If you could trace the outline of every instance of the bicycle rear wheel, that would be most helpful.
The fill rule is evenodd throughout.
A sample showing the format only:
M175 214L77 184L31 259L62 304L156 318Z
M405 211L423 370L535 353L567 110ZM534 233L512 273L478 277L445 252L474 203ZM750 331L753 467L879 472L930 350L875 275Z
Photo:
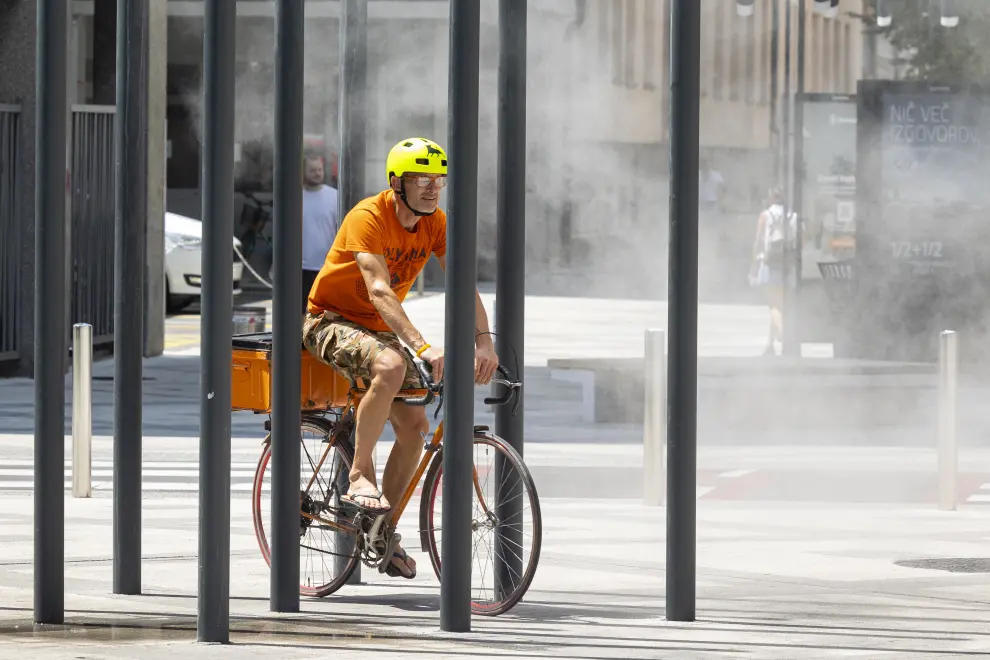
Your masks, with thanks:
M475 473L472 524L472 614L494 616L506 612L521 600L532 582L539 560L542 532L541 510L534 482L520 455L504 440L494 435L480 432L474 436L473 447ZM420 531L423 548L428 553L438 580L441 574L442 480L443 465L441 448L432 462L424 481L420 509Z
M345 509L341 508L340 495L345 492L353 456L352 445L346 440L328 444L334 427L331 422L320 419L307 419L301 423L300 510L300 594L309 597L324 597L336 591L345 584L357 565L359 559L354 536L337 530L330 523L348 524L350 520ZM271 523L271 477L269 467L271 455L271 433L265 440L265 447L256 469L252 498L253 517L256 536L264 561L271 566L271 555L268 537ZM319 519L302 516L303 511Z

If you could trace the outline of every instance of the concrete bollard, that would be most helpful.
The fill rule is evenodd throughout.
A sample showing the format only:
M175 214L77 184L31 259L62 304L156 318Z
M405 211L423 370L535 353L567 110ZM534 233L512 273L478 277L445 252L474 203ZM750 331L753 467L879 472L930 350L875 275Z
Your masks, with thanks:
M958 373L957 334L953 331L946 330L941 333L940 338L939 409L938 441L937 445L938 461L938 500L940 510L955 510L957 506L957 472L958 468L956 430Z
M644 493L643 498L644 506L659 506L664 504L666 484L665 461L666 433L666 383L665 334L663 330L647 329L645 336L645 351L643 464Z
M73 341L72 444L72 493L75 498L91 498L91 455L92 433L92 328L90 324L81 323L73 325Z

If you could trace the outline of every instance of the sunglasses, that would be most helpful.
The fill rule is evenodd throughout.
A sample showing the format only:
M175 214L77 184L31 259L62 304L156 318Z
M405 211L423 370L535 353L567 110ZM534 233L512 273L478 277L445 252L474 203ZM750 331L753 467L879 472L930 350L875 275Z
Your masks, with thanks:
M420 188L427 188L432 182L439 188L444 188L447 183L447 177L444 175L431 176L425 175L412 175L408 176L405 176L404 179Z

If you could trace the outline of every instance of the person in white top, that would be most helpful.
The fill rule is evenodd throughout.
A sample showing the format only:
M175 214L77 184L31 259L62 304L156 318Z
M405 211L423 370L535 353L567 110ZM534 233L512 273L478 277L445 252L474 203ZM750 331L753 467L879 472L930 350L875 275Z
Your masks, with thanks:
M702 153L699 160L698 183L699 254L707 255L702 258L702 267L699 273L699 295L704 296L724 290L727 278L731 278L732 274L726 266L731 261L727 258L732 252L728 243L729 235L723 212L723 203L725 187L725 179L719 171L713 168L710 156Z
M332 245L339 227L338 216L338 190L324 183L325 177L323 157L307 155L304 161L304 180L302 217L303 221L302 234L303 239L302 254L303 279L302 286L302 311L305 315L310 291Z
M753 248L751 267L749 277L751 285L763 287L766 291L768 308L770 308L770 325L768 341L764 354L768 356L777 355L775 341L783 341L782 315L784 288L784 266L788 247L793 248L796 244L797 215L791 211L789 215L790 228L785 228L784 189L778 186L768 191L767 208L759 215Z
M704 156L700 159L699 168L699 207L704 210L721 210L725 185L725 179L719 171L712 168L710 157Z

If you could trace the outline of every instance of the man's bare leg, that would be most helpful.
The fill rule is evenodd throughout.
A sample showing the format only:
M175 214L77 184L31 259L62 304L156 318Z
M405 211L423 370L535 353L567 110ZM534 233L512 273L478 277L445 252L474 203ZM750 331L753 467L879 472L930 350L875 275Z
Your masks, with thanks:
M423 433L427 433L430 427L424 408L407 406L403 402L393 403L391 410L391 422L396 437L396 441L389 455L384 471L382 491L388 501L398 503L415 471L423 451ZM411 575L415 570L417 563L409 556L407 561L403 562L400 558L393 558L392 562L406 575ZM396 549L401 554L401 546Z
M374 449L390 413L394 399L400 388L405 377L406 367L403 358L396 352L391 349L386 349L375 358L371 368L372 379L368 390L357 408L356 415L355 442L355 456L350 475L350 493L368 492L377 489L373 458ZM356 501L362 505L372 508L389 508L390 500L387 495L380 500L353 494Z

